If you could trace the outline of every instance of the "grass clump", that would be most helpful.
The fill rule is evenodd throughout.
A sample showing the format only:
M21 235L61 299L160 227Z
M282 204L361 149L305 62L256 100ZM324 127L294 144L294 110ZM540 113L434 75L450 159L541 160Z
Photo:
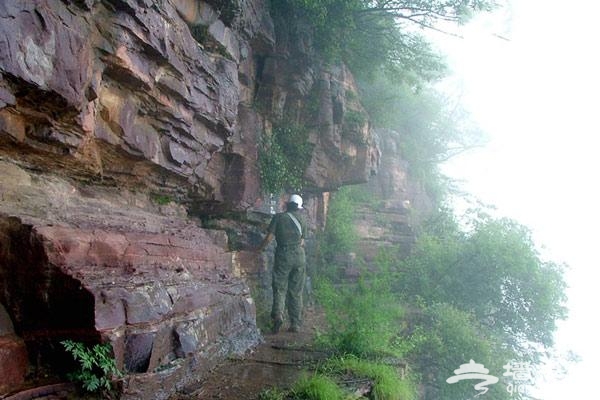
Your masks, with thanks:
M399 372L395 367L375 362L369 361L352 356L347 356L329 360L325 367L333 373L353 376L367 378L373 381L373 398L380 400L412 400L416 399L416 389L413 383L409 380L403 379L399 376Z
M331 377L320 374L316 374L311 376L300 379L294 386L292 390L293 399L302 400L342 400L346 398L346 394Z
M362 279L356 285L336 286L327 282L320 282L317 289L317 297L325 310L329 329L320 339L323 345L331 348L338 354L350 354L362 357L373 357L385 355L400 356L394 351L393 340L397 334L397 328L399 321L403 314L403 309L394 299L393 295L390 291L388 282L377 279L370 280Z

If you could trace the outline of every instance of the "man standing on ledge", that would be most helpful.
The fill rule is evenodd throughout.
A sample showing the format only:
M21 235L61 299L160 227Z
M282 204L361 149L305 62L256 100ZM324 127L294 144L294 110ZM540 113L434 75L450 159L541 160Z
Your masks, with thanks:
M278 213L273 216L269 226L267 235L259 247L258 251L263 251L274 237L277 243L272 278L273 302L271 315L273 322L273 333L279 332L283 322L283 314L286 303L290 322L289 332L297 332L302 322L302 297L306 265L304 247L304 239L306 230L304 218L299 211L302 207L303 201L299 195L293 194L286 205L286 212Z

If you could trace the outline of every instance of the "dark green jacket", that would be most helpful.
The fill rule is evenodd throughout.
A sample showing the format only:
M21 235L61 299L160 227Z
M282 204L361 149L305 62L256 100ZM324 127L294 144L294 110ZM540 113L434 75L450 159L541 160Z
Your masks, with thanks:
M296 218L300 225L302 233L287 212L277 213L272 219L267 232L274 234L277 243L277 247L300 245L306 233L306 225L304 217L299 211L293 211L288 213L291 214Z

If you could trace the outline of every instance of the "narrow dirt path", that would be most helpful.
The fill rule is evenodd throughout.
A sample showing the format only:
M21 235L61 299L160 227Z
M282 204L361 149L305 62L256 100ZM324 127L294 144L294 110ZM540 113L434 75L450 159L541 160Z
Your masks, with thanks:
M187 388L183 392L175 396L170 400L252 400L257 399L262 390L272 387L288 388L308 370L319 362L327 358L327 354L315 348L314 341L318 330L323 331L323 314L318 309L310 308L305 311L305 321L299 332L295 333L287 332L285 325L278 334L265 334L263 343L241 358L229 360L212 371L210 375L205 380Z

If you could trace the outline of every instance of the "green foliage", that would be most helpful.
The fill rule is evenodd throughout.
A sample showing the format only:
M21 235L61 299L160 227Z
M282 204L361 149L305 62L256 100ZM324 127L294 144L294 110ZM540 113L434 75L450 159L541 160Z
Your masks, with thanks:
M273 324L270 311L271 311L272 298L270 295L270 288L263 282L256 282L250 281L249 283L252 299L254 300L256 307L256 323L258 328L263 332L272 332Z
M296 382L290 390L284 390L277 388L270 388L262 391L259 395L259 400L284 400L288 399L297 400L341 400L349 398L344 390L339 386L333 378L325 374L316 373L310 376L304 376Z
M241 10L241 7L238 0L229 0L225 1L219 0L209 0L207 1L219 15L219 19L227 26L231 27L234 21L236 16L240 14Z
M208 29L209 27L205 25L198 24L196 25L191 25L189 26L192 36L198 43L202 44L206 44L209 38L209 31Z
M363 112L348 109L344 114L343 128L342 132L342 136L348 139L354 143L361 144L366 144L365 139L363 136L363 128L368 120L367 115Z
M294 386L292 390L293 398L300 400L341 400L346 397L344 392L333 379L327 376L319 374L317 374L300 379Z
M473 397L473 385L449 385L445 381L460 365L472 359L484 365L497 376L502 372L504 363L512 359L536 362L543 351L551 345L556 321L565 317L564 292L565 287L560 266L541 259L526 228L510 219L495 219L483 213L473 214L460 223L448 210L441 210L422 226L422 230L410 256L401 260L391 248L376 257L376 273L363 270L357 284L334 284L321 277L316 283L318 300L326 312L329 329L320 339L339 354L354 355L365 358L389 355L406 359L428 389L426 399ZM347 188L335 194L341 194L344 225L351 225L358 200L366 196L357 188ZM506 400L509 395L501 385L495 385L487 395L493 400ZM331 204L332 227L336 224L338 208L333 198ZM328 246L335 250L338 235L331 235ZM332 269L327 263L324 269Z
M367 206L372 208L376 208L380 206L383 200L379 199L375 196L373 194L370 187L366 184L359 184L357 185L347 186L341 189L349 199L355 212L357 207L362 206Z
M351 189L346 187L331 195L327 218L327 223L320 242L320 247L324 257L329 262L335 254L343 254L352 251L357 241L358 237L355 226L355 203L352 197L352 193Z
M305 182L303 176L312 156L312 146L308 141L308 131L304 126L293 125L280 125L274 126L271 135L264 134L259 147L259 166L262 188L267 193L278 193L285 190L291 190L300 191L304 186Z
M359 377L368 378L373 381L373 388L374 398L381 400L413 400L417 398L417 389L413 383L407 379L400 379L399 372L395 367L358 358L354 356L346 356L329 360L325 365L323 369L340 374L349 374Z
M403 310L390 291L390 281L373 276L370 280L362 279L355 285L335 286L325 281L320 281L317 286L317 299L325 310L330 330L320 338L326 345L340 354L351 354L364 357L391 354L396 354L392 345L392 340L395 336Z
M154 203L158 205L166 205L173 201L173 198L172 200L171 196L159 194L155 194L151 196L151 197Z
M353 356L345 356L343 357L330 359L318 368L316 372L309 376L305 376L298 380L291 389L287 391L275 388L270 388L262 391L259 395L259 400L282 400L286 399L301 400L338 400L355 398L349 393L347 379L353 382L356 378L365 379L373 382L373 388L369 397L380 400L415 400L417 396L417 389L411 380L401 378L399 372L395 367L379 363L367 361Z
M442 199L446 186L438 167L440 163L468 149L482 145L485 141L485 135L472 121L469 115L455 102L429 87L423 86L417 91L405 84L395 83L381 74L376 74L372 80L360 82L362 103L369 115L374 126L380 128L379 132L385 143L393 143L400 151L400 156L408 162L408 169L413 179L424 184L431 197L435 199Z
M359 111L353 110L347 110L344 114L345 123L350 126L357 127L359 127L363 125L367 122L367 116Z
M84 389L90 392L105 391L110 391L112 388L112 378L122 376L121 372L116 366L114 358L112 356L112 348L109 343L103 344L97 344L90 348L86 347L83 343L70 340L66 340L61 342L64 347L80 365L80 369L69 375L71 379L81 384Z
M554 263L543 261L536 250L528 229L509 219L494 219L481 213L470 220L470 231L457 230L458 224L449 222L447 217L438 218L445 226L432 226L434 234L425 232L418 240L411 256L403 262L401 279L397 280L396 290L410 296L423 298L427 304L447 303L473 314L475 318L490 329L522 357L535 358L537 351L527 344L532 343L547 347L551 346L556 320L566 318L564 284L562 268Z
M324 265L319 278L315 283L317 299L325 310L330 330L321 337L322 341L337 352L362 356L393 353L393 348L389 346L396 332L396 327L402 314L402 309L391 291L390 281L382 270L375 274L364 269L361 273L362 278L356 283L339 284L331 282L336 280L335 256L356 251L357 234L355 224L357 202L370 200L368 193L362 187L345 187L332 195L329 205L327 223L319 244L324 257ZM361 260L354 260L358 265Z
M409 326L402 333L398 340L397 345L402 347L411 366L419 373L426 384L431 386L430 390L435 392L429 398L444 399L470 398L473 394L473 385L448 385L445 381L460 364L467 363L472 359L478 363L483 364L491 371L498 371L494 375L498 376L504 363L514 357L512 353L502 348L502 344L486 327L481 325L472 314L447 304L435 304L418 310L409 320ZM495 399L508 399L505 389L492 387L490 391L486 396Z
M437 21L463 23L472 13L491 9L494 2L487 0L445 0L424 2L420 0L375 1L359 0L271 0L272 13L282 19L281 25L286 27L297 20L308 23L311 28L316 45L320 52L331 61L344 61L356 75L368 76L375 70L384 70L390 73L398 80L413 84L438 78L445 71L444 63L414 26L433 28Z

